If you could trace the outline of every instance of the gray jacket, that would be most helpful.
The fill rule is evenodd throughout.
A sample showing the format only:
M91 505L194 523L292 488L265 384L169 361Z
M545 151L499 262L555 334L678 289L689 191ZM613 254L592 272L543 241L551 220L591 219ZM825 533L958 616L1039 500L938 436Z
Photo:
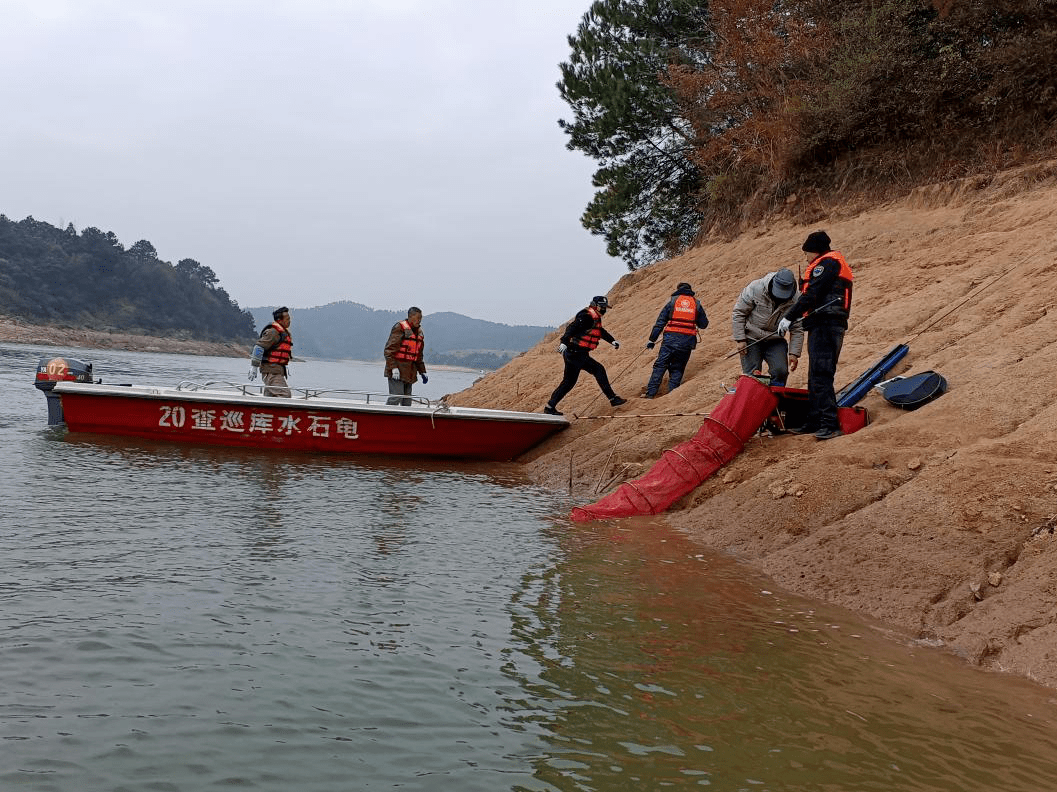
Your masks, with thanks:
M779 302L772 297L768 288L775 272L771 272L759 279L750 282L742 291L732 312L733 337L736 342L752 342L763 338L777 329L778 324L798 296L795 292L788 300ZM797 357L801 355L804 337L804 332L799 323L790 328L789 341L789 354Z

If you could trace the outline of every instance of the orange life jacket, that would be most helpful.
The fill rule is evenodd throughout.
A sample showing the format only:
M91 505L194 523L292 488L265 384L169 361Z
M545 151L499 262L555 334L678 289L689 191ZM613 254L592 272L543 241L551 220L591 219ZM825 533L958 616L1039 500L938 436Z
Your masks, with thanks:
M696 319L697 309L697 302L694 296L682 294L675 298L669 322L664 326L664 332L671 332L691 335L695 335L697 331Z
M417 362L421 360L424 346L424 336L419 328L413 328L407 320L403 320L399 323L404 332L404 337L400 346L394 355L395 360L413 362Z
M809 265L807 275L802 281L801 292L806 292L819 261L826 258L832 259L838 262L840 269L832 289L829 294L820 296L818 312L828 314L841 314L846 317L849 313L852 298L853 274L848 263L839 251L831 250L816 257Z
M291 359L292 345L292 337L288 329L277 322L273 322L268 326L276 329L279 335L279 340L276 345L265 351L261 361L264 364L287 365ZM263 336L264 331L260 334Z
M591 350L595 349L598 345L601 338L601 313L589 305L586 309L593 319L593 326L582 335L571 339L572 344L584 349Z

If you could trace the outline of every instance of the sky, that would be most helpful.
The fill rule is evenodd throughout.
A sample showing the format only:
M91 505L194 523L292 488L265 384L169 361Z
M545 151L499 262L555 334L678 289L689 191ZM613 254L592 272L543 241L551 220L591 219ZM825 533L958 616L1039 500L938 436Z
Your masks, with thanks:
M126 247L146 238L165 262L191 258L213 269L229 295L243 307L286 304L295 310L345 299L388 311L419 305L427 315L445 310L507 324L559 325L626 273L624 262L606 255L604 240L585 231L579 218L593 194L594 161L568 149L557 119L572 117L555 86L573 34L591 0L251 0L149 0L0 0L0 215L113 231Z

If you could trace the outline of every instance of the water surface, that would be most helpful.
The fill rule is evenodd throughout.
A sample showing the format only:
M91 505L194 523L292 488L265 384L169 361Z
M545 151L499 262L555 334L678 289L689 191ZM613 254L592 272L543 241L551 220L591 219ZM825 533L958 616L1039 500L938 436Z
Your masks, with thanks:
M569 496L532 487L512 465L295 455L72 435L46 427L45 399L31 385L36 358L57 350L0 345L0 375L8 399L0 418L0 490L8 507L0 525L0 788L68 792L103 790L637 790L706 788L728 790L1043 790L1057 788L1057 731L1053 693L1013 678L982 672L842 611L788 595L732 560L705 552L662 522L644 520L578 525L567 522ZM105 381L172 384L181 379L243 379L245 361L172 355L77 351ZM360 388L384 385L378 365L309 361L294 372L293 385ZM469 385L474 373L436 371L421 392L435 398Z

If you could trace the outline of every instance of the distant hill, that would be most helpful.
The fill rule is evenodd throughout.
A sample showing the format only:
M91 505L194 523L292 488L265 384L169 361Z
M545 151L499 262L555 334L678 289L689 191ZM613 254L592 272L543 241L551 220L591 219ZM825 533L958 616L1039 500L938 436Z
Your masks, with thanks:
M237 305L221 286L213 270L192 259L183 259L174 265L159 259L153 244L143 239L126 249L115 235L90 226L79 233L71 223L64 230L29 217L15 222L0 214L0 290L5 314L33 322L94 330L162 336L175 336L194 340L244 343L254 336L252 316Z
M312 308L292 310L291 332L295 340L295 354L311 357L381 361L383 348L393 324L406 317L406 311L377 310L354 302L342 301ZM425 314L422 326L426 336L426 363L465 366L471 368L495 369L536 344L555 328L539 326L509 325L481 320L450 312ZM249 308L258 333L271 319L271 313L275 306Z

